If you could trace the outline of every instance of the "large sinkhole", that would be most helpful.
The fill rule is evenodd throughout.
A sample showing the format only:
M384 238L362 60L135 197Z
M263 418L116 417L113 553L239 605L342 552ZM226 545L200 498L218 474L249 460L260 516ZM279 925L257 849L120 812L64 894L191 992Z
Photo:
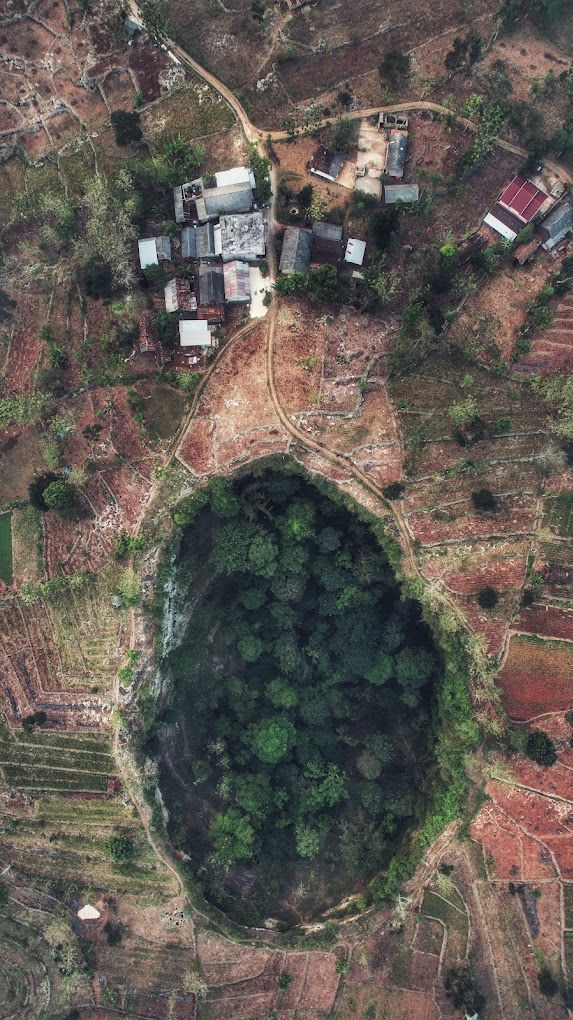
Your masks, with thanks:
M317 917L385 869L420 820L427 801L427 778L432 772L435 736L434 695L441 672L441 658L415 601L403 598L373 523L346 507L344 501L288 464L281 468L266 468L230 481L216 480L187 501L178 519L185 522L172 568L171 605L176 607L176 638L162 662L164 705L149 738L148 752L160 760L160 784L170 840L185 855L208 900L240 922L259 925L273 919L286 925Z

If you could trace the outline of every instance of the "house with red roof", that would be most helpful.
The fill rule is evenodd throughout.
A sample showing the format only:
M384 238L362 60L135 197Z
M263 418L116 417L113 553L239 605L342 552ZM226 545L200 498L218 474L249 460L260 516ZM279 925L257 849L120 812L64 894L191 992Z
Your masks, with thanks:
M484 222L508 241L513 241L524 227L537 220L549 211L554 202L553 198L531 181L518 176L516 176L501 194L497 202L486 216Z

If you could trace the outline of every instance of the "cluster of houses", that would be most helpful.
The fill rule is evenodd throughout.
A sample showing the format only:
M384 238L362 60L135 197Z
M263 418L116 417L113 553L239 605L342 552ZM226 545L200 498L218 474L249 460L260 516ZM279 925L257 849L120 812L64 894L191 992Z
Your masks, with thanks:
M541 171L530 180L517 175L503 191L498 200L484 218L483 223L506 241L513 242L525 231L525 240L515 249L514 256L516 263L524 264L540 247L549 252L573 230L573 200L560 181L552 176L540 176Z
M175 221L180 227L180 239L161 236L140 239L138 243L140 268L144 270L161 265L174 273L165 285L163 298L165 311L177 317L177 343L173 353L161 345L154 312L145 312L140 319L139 354L153 355L159 362L173 361L177 367L198 367L208 351L217 346L216 329L225 321L226 307L251 301L254 287L259 285L260 273L254 275L256 264L266 255L266 225L263 211L254 208L255 179L251 168L235 167L173 188ZM178 275L173 265L175 247L179 262L186 268L184 274Z

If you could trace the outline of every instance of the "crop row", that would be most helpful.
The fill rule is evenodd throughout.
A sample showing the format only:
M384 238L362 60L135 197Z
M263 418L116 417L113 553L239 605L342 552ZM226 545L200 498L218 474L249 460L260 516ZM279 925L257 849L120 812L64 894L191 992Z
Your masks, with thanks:
M65 772L54 768L32 767L28 768L21 765L3 765L2 769L7 783L12 786L24 789L36 790L82 791L91 792L95 791L106 792L109 773L104 774L82 773L75 771Z

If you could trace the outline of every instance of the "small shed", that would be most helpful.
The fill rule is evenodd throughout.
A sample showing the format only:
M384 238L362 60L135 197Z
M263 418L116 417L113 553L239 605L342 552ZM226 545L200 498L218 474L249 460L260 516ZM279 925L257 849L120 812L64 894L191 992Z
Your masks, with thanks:
M250 274L249 263L235 260L224 264L223 268L224 280L224 288L225 300L232 303L245 302L249 301L251 297Z
M357 265L361 266L363 264L366 245L365 241L361 239L349 238L347 244L345 252L344 260L351 265Z
M411 203L418 201L420 192L418 184L397 184L393 185L384 185L384 198L386 204L394 204L398 202Z
M279 267L280 271L286 275L290 275L296 272L306 273L310 262L312 242L312 231L304 228L287 226L284 236Z
M139 257L141 269L144 269L150 266L159 264L159 262L155 240L155 238L145 238L138 241Z
M160 261L171 261L171 242L169 236L158 236L149 238L139 239L138 244L140 265L143 270L153 265L158 265Z
M182 347L209 347L213 346L213 341L212 334L213 328L205 320L181 320L178 325L179 329L179 342Z

